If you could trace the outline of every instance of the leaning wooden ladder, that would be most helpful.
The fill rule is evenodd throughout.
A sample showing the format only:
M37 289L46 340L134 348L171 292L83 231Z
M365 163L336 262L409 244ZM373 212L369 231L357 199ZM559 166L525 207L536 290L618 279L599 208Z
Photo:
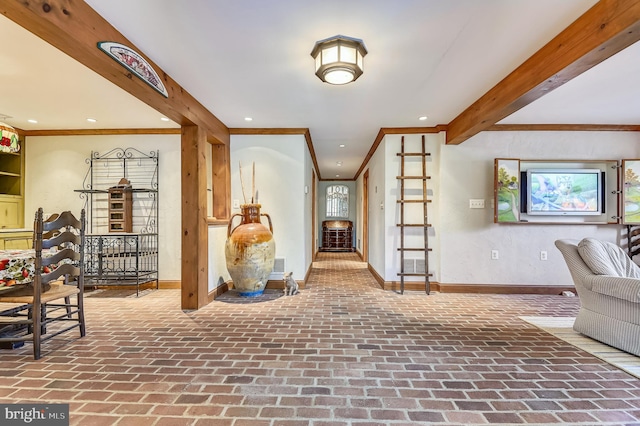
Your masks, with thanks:
M430 294L430 280L428 252L432 250L429 248L428 229L431 225L428 222L428 210L427 205L432 201L428 199L427 192L427 180L431 178L426 174L426 159L431 155L425 151L425 136L422 134L421 147L421 152L405 152L405 142L404 135L401 139L401 152L396 154L400 157L401 163L401 173L397 178L400 183L399 199L397 201L400 207L400 223L396 225L400 228L400 246L397 248L400 253L400 271L398 275L400 278L400 293L403 294L405 287L405 277L412 276L423 276L425 280L425 290L426 294ZM424 271L418 272L416 267L412 272L405 271L405 252L420 252L424 254ZM417 228L423 228L423 233L424 247L405 247L405 233L407 229L414 229ZM405 206L408 204L422 204L423 210L423 218L422 223L405 223ZM417 180L422 181L422 191L419 199L407 199L405 192L406 191L405 184L406 180ZM405 159L408 157L421 157L422 173L419 175L407 175L405 169Z

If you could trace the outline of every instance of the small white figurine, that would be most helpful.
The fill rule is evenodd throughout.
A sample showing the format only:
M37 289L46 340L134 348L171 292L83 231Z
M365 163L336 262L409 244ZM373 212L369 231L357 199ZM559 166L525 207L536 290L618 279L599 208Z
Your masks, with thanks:
M283 277L284 285L284 295L287 296L287 295L291 296L298 293L299 288L298 284L292 277L292 272L288 272L290 273L285 273Z

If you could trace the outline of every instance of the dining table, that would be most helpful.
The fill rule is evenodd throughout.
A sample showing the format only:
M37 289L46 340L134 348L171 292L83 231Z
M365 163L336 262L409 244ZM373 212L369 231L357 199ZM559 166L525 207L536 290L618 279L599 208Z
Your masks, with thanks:
M33 295L33 290L30 284L34 281L36 253L34 249L17 249L13 250L0 250L0 298L9 294L12 296L21 295ZM57 252L57 248L48 249L42 250L42 257L45 258L53 256ZM58 265L44 266L42 273L48 273Z
M34 249L15 249L13 250L0 250L0 337L14 333L20 333L22 328L15 328L2 322L2 317L12 317L25 311L29 304L28 300L33 294L33 284L35 273L36 254ZM0 349L12 349L22 346L24 342L0 342ZM56 248L42 249L42 257L47 258L52 256L59 250ZM47 273L56 268L60 264L70 262L66 258L57 265L44 266L42 272ZM43 286L42 291L44 293L51 289L51 284L47 283Z

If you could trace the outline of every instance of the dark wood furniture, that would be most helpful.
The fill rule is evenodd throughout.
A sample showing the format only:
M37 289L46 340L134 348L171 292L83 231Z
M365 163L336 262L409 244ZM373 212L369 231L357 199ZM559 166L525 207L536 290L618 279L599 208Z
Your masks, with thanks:
M322 233L323 234L321 251L354 251L352 229L352 222L347 220L329 220L327 221L323 221L322 228L323 228Z
M65 211L51 221L43 221L43 209L39 207L34 224L34 231L35 260L33 266L33 280L30 284L18 285L0 295L0 329L4 332L8 329L13 329L16 333L9 333L0 337L0 343L13 344L30 340L33 345L34 360L41 359L41 343L65 332L78 328L81 338L86 334L83 303L84 287L84 252L85 230L85 211L82 209L79 221L70 211ZM55 248L55 252L49 252L46 257L42 251ZM73 340L60 339L60 344ZM49 239L44 235L55 235Z

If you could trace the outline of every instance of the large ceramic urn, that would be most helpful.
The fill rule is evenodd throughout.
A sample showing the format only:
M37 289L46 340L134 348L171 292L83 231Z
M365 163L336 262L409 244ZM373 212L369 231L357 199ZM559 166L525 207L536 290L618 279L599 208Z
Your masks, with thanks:
M229 222L225 250L226 264L234 286L240 296L257 296L263 293L265 287L274 265L275 251L275 244L272 225L269 215L260 213L261 204L243 204L241 208L241 214L234 214ZM241 223L233 228L233 223L236 216L241 217ZM267 218L269 224L268 228L260 222L263 215Z

